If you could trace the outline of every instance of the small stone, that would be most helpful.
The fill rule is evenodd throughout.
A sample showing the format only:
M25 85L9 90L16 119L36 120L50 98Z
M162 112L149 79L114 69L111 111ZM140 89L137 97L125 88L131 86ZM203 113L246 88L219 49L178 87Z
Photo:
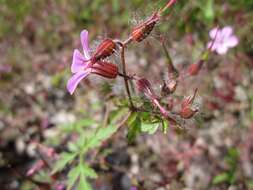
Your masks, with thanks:
M247 101L248 98L246 93L244 89L240 86L237 86L235 89L235 99L240 101L243 102Z

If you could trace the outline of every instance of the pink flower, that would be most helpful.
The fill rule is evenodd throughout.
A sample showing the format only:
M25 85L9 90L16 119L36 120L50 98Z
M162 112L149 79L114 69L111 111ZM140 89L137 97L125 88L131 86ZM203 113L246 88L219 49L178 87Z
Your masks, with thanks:
M71 96L74 92L79 83L84 79L90 74L93 73L108 78L116 78L116 77L118 73L118 67L115 65L111 63L94 59L91 57L88 42L88 32L87 30L83 30L80 35L81 39L81 43L83 48L83 54L78 50L76 49L74 50L72 63L71 67L71 71L74 75L68 80L67 84L67 88Z
M238 37L233 34L233 30L231 26L227 26L221 29L216 28L212 29L209 33L209 37L213 40L208 43L208 48L211 48L211 51L215 51L219 54L226 54L229 48L232 48L236 46L239 42L239 41Z

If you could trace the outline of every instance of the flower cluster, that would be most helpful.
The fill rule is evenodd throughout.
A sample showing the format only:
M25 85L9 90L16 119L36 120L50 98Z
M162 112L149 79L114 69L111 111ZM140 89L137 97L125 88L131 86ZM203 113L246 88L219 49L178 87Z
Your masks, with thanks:
M161 91L161 98L154 93L151 83L146 78L140 77L134 75L130 76L127 74L125 61L124 50L128 45L129 43L136 42L142 42L150 34L157 23L161 20L162 14L165 10L174 4L177 0L170 0L164 8L154 12L151 16L133 28L127 39L123 41L117 40L113 40L108 38L103 40L97 47L92 55L89 48L88 39L88 31L84 30L81 33L81 42L83 50L83 55L79 50L75 49L73 55L73 59L71 67L71 71L74 75L68 80L67 87L70 94L73 94L77 86L81 80L86 78L91 74L95 74L105 78L114 79L118 76L123 77L125 82L126 91L129 99L130 107L133 110L138 110L134 104L131 97L131 92L128 84L129 80L134 80L137 90L145 95L150 101L153 106L158 109L160 113L163 117L168 119L170 114L169 114L173 109L174 100L170 95L169 100L165 106L160 102L160 99L174 93L182 76L174 66L163 40L160 40L168 61L168 79L164 80ZM232 27L227 26L221 29L217 27L211 30L209 33L211 40L207 45L207 47L200 60L195 63L190 65L183 73L189 76L194 76L198 74L207 59L210 52L215 51L219 54L225 54L229 48L235 47L239 41L237 37L233 33ZM196 95L197 90L195 90L194 95L183 99L181 103L181 110L176 114L183 119L188 119L194 116L198 110L190 108ZM119 49L121 53L122 73L118 69L117 65L104 60L113 54ZM164 108L168 108L168 111Z

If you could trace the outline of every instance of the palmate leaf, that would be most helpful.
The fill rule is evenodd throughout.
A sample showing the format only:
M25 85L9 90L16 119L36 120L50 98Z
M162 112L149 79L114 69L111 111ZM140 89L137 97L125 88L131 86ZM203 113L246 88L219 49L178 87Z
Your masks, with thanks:
M77 155L77 153L69 153L65 152L61 154L60 153L60 157L57 161L53 169L52 173L55 173L62 170L62 168L63 170L65 166L74 160Z

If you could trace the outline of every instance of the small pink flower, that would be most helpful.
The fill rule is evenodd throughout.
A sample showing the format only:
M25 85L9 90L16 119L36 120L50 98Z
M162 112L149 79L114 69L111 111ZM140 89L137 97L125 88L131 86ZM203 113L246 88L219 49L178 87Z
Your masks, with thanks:
M227 26L221 29L215 28L214 28L209 32L209 36L213 40L208 43L208 48L211 48L211 51L215 51L219 54L226 54L229 48L232 48L238 45L239 41L238 37L233 34L233 29L231 26Z
M83 48L83 55L80 51L76 49L74 50L72 63L71 67L71 71L74 75L68 80L67 84L67 88L71 96L74 92L78 84L90 74L93 73L108 78L116 78L116 77L118 73L118 67L115 65L111 63L98 60L91 57L88 42L88 32L87 30L83 30L80 35L81 39L81 43Z

